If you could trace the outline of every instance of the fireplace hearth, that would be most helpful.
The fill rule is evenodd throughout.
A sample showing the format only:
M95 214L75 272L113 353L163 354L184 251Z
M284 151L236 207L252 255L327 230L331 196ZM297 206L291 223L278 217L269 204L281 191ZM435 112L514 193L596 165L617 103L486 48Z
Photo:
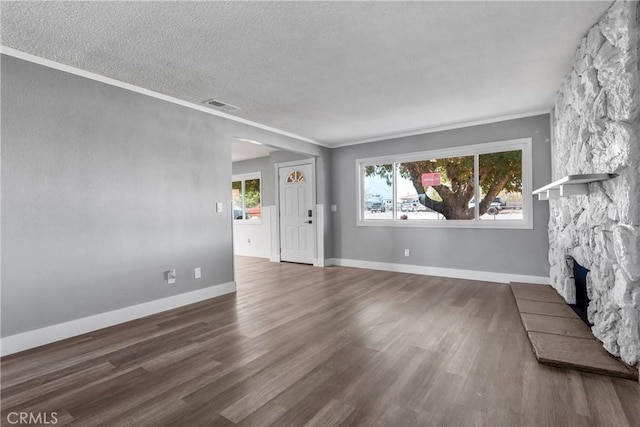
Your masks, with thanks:
M627 365L608 353L594 336L591 329L554 289L549 286L511 282L510 286L525 330L530 341L537 360L541 363L557 367L575 369L593 373L630 379L638 381L638 370ZM588 270L583 267L579 274L586 278Z

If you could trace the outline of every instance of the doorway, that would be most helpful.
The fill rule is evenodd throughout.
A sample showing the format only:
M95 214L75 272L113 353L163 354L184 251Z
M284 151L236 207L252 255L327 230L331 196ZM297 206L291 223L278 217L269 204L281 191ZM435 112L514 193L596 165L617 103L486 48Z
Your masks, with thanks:
M277 164L278 191L280 260L284 261L308 264L314 264L315 257L316 237L315 171L314 159L292 163Z

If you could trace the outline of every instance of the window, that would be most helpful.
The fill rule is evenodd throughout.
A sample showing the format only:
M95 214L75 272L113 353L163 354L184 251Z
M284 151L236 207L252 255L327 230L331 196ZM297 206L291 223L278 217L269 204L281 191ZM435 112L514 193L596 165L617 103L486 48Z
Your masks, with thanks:
M305 177L302 171L292 171L292 172L291 171L287 177L286 182L287 183L294 183L305 182Z
M378 165L370 165L365 167L364 186L365 190L364 197L364 209L363 214L365 219L372 220L376 220L393 219L393 214L391 201L393 200L393 164L382 164Z
M531 138L407 154L381 158L357 160L358 176L358 225L503 228L532 228L532 198L522 196L531 193Z
M261 177L260 173L253 173L251 174L237 175L232 177L232 194L233 216L234 220L239 221L248 221L261 222Z

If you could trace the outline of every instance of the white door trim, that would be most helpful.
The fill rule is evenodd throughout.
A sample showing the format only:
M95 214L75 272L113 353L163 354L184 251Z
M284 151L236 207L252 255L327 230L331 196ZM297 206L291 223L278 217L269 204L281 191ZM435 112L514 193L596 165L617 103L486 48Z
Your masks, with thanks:
M275 198L275 221L271 222L275 225L275 230L272 228L272 242L276 243L272 245L272 251L270 259L273 262L281 262L280 253L280 197L279 192L280 192L279 169L285 167L304 165L311 165L314 185L312 189L312 205L316 208L312 218L313 222L314 249L313 262L313 266L323 266L324 260L321 263L318 258L318 254L324 254L324 236L319 236L317 222L319 213L316 201L317 187L316 162L316 158L310 158L301 160L277 163L274 166L275 181L276 185Z
M316 233L316 249L317 249L313 264L316 267L325 267L324 244L324 204L315 204L316 216L316 225L315 229Z

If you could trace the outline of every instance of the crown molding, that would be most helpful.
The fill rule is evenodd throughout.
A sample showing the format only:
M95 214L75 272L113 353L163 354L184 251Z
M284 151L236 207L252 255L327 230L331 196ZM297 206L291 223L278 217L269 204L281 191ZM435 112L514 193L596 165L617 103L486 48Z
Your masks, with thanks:
M300 141L332 149L348 146L431 133L516 119L551 113L551 108L530 111L466 122L460 122L436 126L413 131L403 132L365 139L332 144L324 143L276 128L211 109L201 105L183 100L121 81L95 73L57 62L2 45L0 45L0 53L9 56L96 81L155 98L178 105L243 124Z
M44 58L1 45L0 46L0 53L9 56L68 73L117 87L195 110L240 123L256 128L291 138L297 140L328 148L332 148L330 146L311 139L282 130L218 111L190 102L121 81L95 73L60 63Z
M431 127L419 130L389 134L384 136L354 141L332 144L328 146L331 148L337 148L368 143L406 137L451 130L480 125L489 124L503 121L516 119L535 116L543 114L549 114L552 108L543 109L505 115L465 122L460 122L449 124Z

